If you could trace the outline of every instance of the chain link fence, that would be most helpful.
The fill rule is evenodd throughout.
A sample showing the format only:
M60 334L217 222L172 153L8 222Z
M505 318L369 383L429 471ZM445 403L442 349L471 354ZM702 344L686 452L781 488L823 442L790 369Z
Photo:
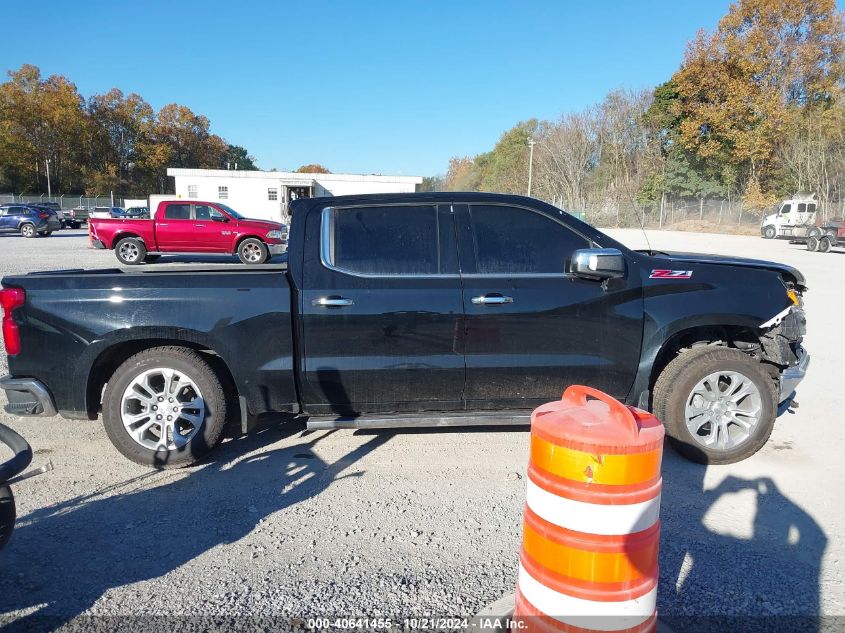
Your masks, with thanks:
M59 204L62 209L69 209L78 208L91 209L95 207L110 206L118 206L122 207L125 199L116 197L112 200L111 196L97 197L89 197L77 195L60 195L51 197L46 195L34 195L0 194L0 204L12 204L16 203L27 204L34 204L48 202L53 202Z

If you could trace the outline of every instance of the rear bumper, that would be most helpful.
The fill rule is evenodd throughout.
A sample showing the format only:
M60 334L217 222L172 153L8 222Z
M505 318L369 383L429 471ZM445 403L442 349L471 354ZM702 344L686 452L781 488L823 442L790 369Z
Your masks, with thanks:
M96 249L104 249L106 248L104 243L99 239L93 239L91 243L92 247Z
M804 378L810 361L810 354L802 347L798 356L798 364L787 368L781 375L780 382L779 403L784 401L790 397Z
M57 412L52 396L44 384L37 380L29 378L16 378L7 375L0 378L0 388L6 392L8 403L3 409L8 413L19 416L55 416Z

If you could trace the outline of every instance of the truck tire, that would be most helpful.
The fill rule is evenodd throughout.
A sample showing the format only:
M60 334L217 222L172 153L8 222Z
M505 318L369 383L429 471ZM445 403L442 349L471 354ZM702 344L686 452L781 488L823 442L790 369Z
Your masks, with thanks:
M680 353L660 374L654 388L653 412L664 424L671 443L680 454L693 461L704 464L729 464L743 460L757 452L768 440L775 422L778 400L775 381L760 363L740 350L725 347L705 346Z
M35 227L33 223L26 222L20 226L20 231L23 237L28 238L34 238L38 235Z
M136 238L128 237L119 240L114 249L117 259L122 263L126 265L139 265L144 262L146 255L146 248L143 242Z
M121 365L109 379L103 398L103 423L110 440L120 453L136 463L157 468L176 468L194 464L219 442L229 414L226 395L220 379L208 363L195 351L182 347L169 346L148 349L131 357Z
M764 239L774 239L776 236L776 231L775 227L771 225L766 225L762 231L762 235Z
M819 240L818 247L818 251L822 253L827 253L831 250L833 242L829 236L824 236Z
M269 251L266 245L260 240L256 238L247 238L238 245L237 253L241 262L248 265L261 264L265 263L269 258Z
M819 239L816 235L811 235L807 240L807 250L813 252L817 251L819 246Z

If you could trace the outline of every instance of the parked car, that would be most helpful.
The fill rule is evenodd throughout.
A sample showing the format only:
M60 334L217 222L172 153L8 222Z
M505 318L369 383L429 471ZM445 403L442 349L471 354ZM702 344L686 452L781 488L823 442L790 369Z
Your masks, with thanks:
M145 207L131 207L126 209L125 217L146 219L150 218L149 208Z
M0 205L0 230L10 230L20 232L24 237L31 238L38 236L50 236L52 232L61 228L61 224L55 212L45 209L38 209L30 205L14 204Z
M99 206L94 208L91 215L96 218L103 218L107 217L116 218L120 218L127 217L127 213L122 207L110 206Z
M284 253L286 249L287 229L285 225L272 221L246 219L228 206L218 203L178 200L160 201L154 219L124 219L92 218L90 222L93 245L97 248L112 249L121 263L129 265L143 264L161 253L221 253L236 254L244 264L263 264L272 256Z
M87 223L90 214L90 210L87 207L79 206L72 209L68 212L68 216L75 222L79 224L73 228L78 228L83 223Z
M60 224L60 228L79 228L79 223L65 215L64 211L55 203L33 203L28 205L29 206L38 210L41 210L56 216L58 219Z
M752 455L768 441L780 404L788 404L810 361L803 345L805 279L797 269L778 263L730 257L633 250L551 205L526 197L476 193L386 194L296 200L293 204L288 264L249 268L199 266L140 273L109 270L68 271L8 276L2 280L9 376L0 380L14 414L96 419L100 410L111 442L130 460L158 467L192 464L217 443L226 423L271 411L307 416L309 428L362 428L527 423L533 407L558 398L567 385L586 384L658 415L679 452L699 462L732 463ZM197 202L160 207L156 223L184 222L185 232L163 227L186 240L194 240ZM153 240L153 222L104 220L101 227L144 226ZM235 232L239 219L220 223Z

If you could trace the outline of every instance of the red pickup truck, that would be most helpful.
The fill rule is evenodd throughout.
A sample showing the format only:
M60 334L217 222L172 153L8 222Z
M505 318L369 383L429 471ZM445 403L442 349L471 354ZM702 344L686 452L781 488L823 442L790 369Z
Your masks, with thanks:
M244 264L262 264L275 255L284 253L287 248L287 226L277 222L244 218L233 209L223 204L197 201L173 200L160 202L153 219L110 218L89 218L89 228L92 244L95 248L114 250L118 260L126 265L137 265L157 259L161 253L221 253L236 254Z

